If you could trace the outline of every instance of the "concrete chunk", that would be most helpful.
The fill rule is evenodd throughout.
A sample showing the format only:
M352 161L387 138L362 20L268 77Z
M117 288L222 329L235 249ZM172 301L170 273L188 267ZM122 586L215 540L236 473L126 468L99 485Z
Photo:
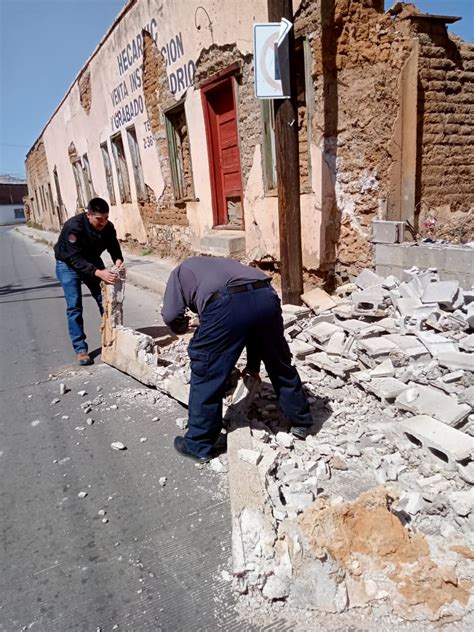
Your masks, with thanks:
M316 353L307 356L306 361L310 366L314 366L325 370L337 376L345 378L349 372L356 370L358 367L358 363L338 356L330 356L324 352Z
M372 243L398 243L403 241L404 231L404 222L381 220L374 220L372 222Z
M357 343L358 348L363 350L371 357L377 357L387 355L398 347L390 340L389 341L388 336L383 336L381 337L377 337L360 340Z
M286 313L282 313L283 317L284 328L286 329L291 326L295 323L297 322L297 316L293 314Z
M343 355L345 348L346 335L343 330L336 332L331 336L326 348L326 352L330 355Z
M394 377L395 370L392 361L389 359L385 359L381 364L370 370L371 377L375 378L390 377Z
M462 432L450 427L435 419L426 415L418 415L400 423L397 427L412 440L413 437L418 440L425 449L445 463L470 459L474 453L474 438L470 437Z
M254 450L242 448L238 450L238 456L240 460L252 465L256 466L261 461L262 457L262 452Z
M337 304L327 292L320 288L316 288L302 295L301 298L305 304L318 314L324 311L332 309Z
M283 314L295 315L298 319L298 320L307 316L311 313L311 310L304 306L298 306L290 304L285 304L281 306Z
M384 290L382 290L381 286L374 286L353 294L352 293L351 299L356 309L362 312L367 311L381 309L385 307L384 300Z
M419 298L407 297L409 298L402 297L398 298L393 298L392 301L395 305L395 306L402 316L411 316L411 315L415 309L421 306L421 302Z
M437 281L439 282L430 283L425 289L421 299L423 303L437 303L446 309L450 309L452 308L459 290L459 283L456 281Z
M437 357L441 352L456 352L457 350L456 345L449 339L439 334L428 331L418 331L416 334L419 339L428 350L433 357Z
M451 370L460 369L471 372L474 372L474 359L473 354L456 351L441 351L437 357L438 363L442 366Z
M354 319L349 319L339 323L342 328L347 332L353 335L356 339L361 338L367 338L375 336L384 332L384 328L378 324L372 323L368 323L360 320Z
M411 381L406 389L397 396L395 403L397 407L411 412L416 415L429 415L449 426L455 426L461 422L469 414L471 410L470 406L463 404L458 404L455 399L430 386L418 385Z
M384 401L392 401L407 388L406 384L395 378L391 377L386 377L382 378L375 378L364 384L364 388L375 395L375 396Z
M363 290L375 286L381 286L384 281L384 277L381 277L372 271L368 269L364 269L356 278L354 282L356 286Z
M172 398L178 401L183 405L188 406L190 387L190 385L184 383L176 376L171 376L170 378L163 380L158 380L156 385L158 389L165 393Z
M321 344L328 342L332 335L336 332L342 331L340 326L332 323L326 322L320 322L306 331L311 335L311 337Z
M464 351L469 352L474 352L474 334L470 334L462 338L459 342L459 348Z
M408 357L416 360L429 359L429 354L423 344L413 335L388 334L385 338L393 343L399 351L403 352Z
M293 355L300 359L304 358L315 351L315 347L314 346L296 338L291 341L289 345L291 351Z

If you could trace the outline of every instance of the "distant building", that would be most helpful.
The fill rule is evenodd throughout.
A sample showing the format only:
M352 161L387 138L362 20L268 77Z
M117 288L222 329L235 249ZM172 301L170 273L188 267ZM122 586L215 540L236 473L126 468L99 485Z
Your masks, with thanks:
M150 246L165 256L181 257L191 253L221 254L268 262L279 261L279 227L274 119L271 101L255 99L252 24L269 21L267 0L221 0L174 2L170 0L129 0L76 78L27 155L28 202L32 221L48 229L59 229L67 218L83 210L95 194L110 201L110 216L122 241ZM474 46L448 33L447 26L460 18L420 13L412 4L399 3L384 13L384 0L347 1L293 0L295 51L292 71L296 84L298 116L302 250L304 267L322 278L334 277L341 283L372 262L371 227L373 218L408 221L417 231L426 221L463 226L474 204ZM276 73L260 60L257 69L272 82ZM273 50L275 32L262 50Z
M0 225L4 225L20 223L25 223L25 212L23 199L28 193L26 180L15 178L11 176L0 175Z

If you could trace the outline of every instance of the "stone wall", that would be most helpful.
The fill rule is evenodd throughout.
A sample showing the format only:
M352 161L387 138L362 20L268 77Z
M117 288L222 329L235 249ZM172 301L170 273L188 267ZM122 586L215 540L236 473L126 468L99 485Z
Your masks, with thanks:
M397 84L401 68L411 48L408 28L401 29L383 10L383 3L378 0L365 0L361 2L338 0L331 2L321 0L317 3L304 2L296 21L297 32L308 34L311 38L312 64L311 74L314 83L315 109L312 125L314 142L321 153L325 168L322 173L322 200L321 271L342 281L373 261L369 239L371 222L381 211L388 187L388 172L392 159L388 151L392 130L399 106Z
M145 102L160 168L164 181L163 189L158 196L147 184L148 200L139 203L139 210L147 232L148 244L155 249L163 256L169 256L190 253L188 222L185 203L175 204L172 182L170 162L163 107L167 104L172 103L168 85L165 62L149 33L143 30L143 44L144 48L143 67L143 90Z
M460 231L474 205L474 46L448 34L444 23L415 20L414 25L415 33L420 42L419 73L419 116L422 122L418 142L419 162L418 193L418 226L421 232L428 230L432 236L458 240ZM461 242L474 239L472 220L470 228L462 237ZM449 223L450 229L444 230Z
M27 168L28 189L29 199L29 221L35 224L41 225L46 229L59 229L60 225L59 220L51 195L51 186L49 178L49 173L48 162L43 141L40 139L32 148L28 154L26 162Z

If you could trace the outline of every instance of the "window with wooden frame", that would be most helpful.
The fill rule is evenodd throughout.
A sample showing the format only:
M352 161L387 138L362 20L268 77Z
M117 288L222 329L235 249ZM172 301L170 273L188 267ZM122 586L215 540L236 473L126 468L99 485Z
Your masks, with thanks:
M265 98L262 102L263 145L263 158L264 178L265 190L267 194L276 193L277 183L276 162L275 139L275 126L273 100Z
M148 198L144 181L143 170L137 137L134 124L126 129L127 136L132 162L132 166L136 188L137 198L140 201L146 201Z
M311 168L310 153L311 129L313 94L313 85L311 77L311 51L307 38L303 37L295 40L295 52L294 65L298 119L299 154L300 172L300 186L302 194L311 190ZM275 138L275 127L273 101L262 99L263 150L263 165L265 190L268 195L276 193L277 184Z
M122 203L131 202L131 194L129 174L121 133L119 133L112 137L111 138L111 143L119 187L120 198Z
M77 159L71 162L73 171L74 178L76 186L78 207L82 209L86 209L84 186L83 188L82 167L81 159Z
M108 190L109 202L112 206L116 204L116 199L113 178L112 165L108 148L107 142L105 142L100 145L102 155L106 178L107 190Z
M83 179L86 198L86 204L88 204L91 199L95 197L95 194L93 185L91 172L90 165L87 154L82 155L82 175Z
M175 201L179 202L194 198L194 190L191 159L189 133L185 113L184 104L181 104L165 112L166 129L172 181Z

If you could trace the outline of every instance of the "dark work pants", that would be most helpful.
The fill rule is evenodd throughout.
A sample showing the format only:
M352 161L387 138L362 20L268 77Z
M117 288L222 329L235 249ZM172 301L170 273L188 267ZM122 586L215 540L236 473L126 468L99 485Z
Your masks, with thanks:
M103 313L100 279L96 277L81 275L76 271L64 262L56 260L56 275L63 289L67 306L67 320L69 333L73 347L76 353L84 352L88 351L83 321L82 291L81 284L84 283L90 291L98 306L101 314Z
M188 351L191 362L191 385L189 403L188 431L185 436L186 447L194 454L200 456L209 456L222 428L222 402L228 378L246 344L253 357L261 357L276 393L281 408L293 426L310 426L312 422L309 406L298 374L291 362L291 354L285 338L279 298L270 286L253 290L249 284L247 292L231 294L225 289L221 290L221 297L209 305L200 316L200 324L189 345Z

